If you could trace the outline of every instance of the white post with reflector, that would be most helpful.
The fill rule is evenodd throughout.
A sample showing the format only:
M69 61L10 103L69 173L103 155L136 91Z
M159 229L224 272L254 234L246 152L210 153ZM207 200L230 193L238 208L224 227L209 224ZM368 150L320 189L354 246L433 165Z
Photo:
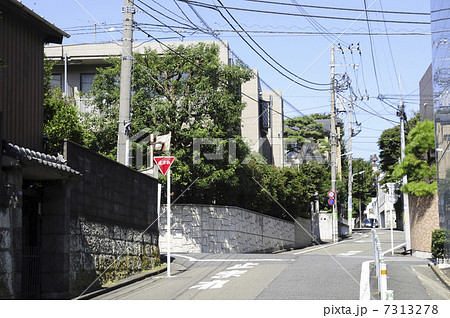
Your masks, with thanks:
M387 268L385 263L381 261L380 265L380 269L381 273L380 278L380 299L383 300L387 300Z
M170 188L171 184L170 173L170 168L172 164L176 157L155 157L154 160L162 174L165 175L167 174L167 204L166 208L167 218L167 276L170 277L170 262L171 258L170 254L171 234L171 194Z

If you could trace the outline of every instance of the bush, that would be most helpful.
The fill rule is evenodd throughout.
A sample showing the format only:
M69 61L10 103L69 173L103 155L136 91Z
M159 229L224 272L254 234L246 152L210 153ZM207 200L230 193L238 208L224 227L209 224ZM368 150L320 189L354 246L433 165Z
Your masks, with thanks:
M440 258L445 258L449 257L449 253L445 249L445 243L447 239L447 235L444 229L438 229L432 232L432 240L431 249L433 258L437 259Z

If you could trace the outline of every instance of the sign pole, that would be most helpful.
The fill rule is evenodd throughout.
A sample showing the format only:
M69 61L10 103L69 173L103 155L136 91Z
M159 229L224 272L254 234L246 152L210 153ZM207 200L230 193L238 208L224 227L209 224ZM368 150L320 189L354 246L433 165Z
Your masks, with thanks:
M170 277L170 272L171 258L170 254L171 234L171 216L170 218L171 212L171 198L170 194L171 176L170 168L167 173L167 277Z
M391 251L393 257L394 255L394 251L393 234L393 204L394 203L390 202L391 207L390 212L391 226L390 230L391 242Z
M176 157L155 157L154 160L157 164L159 169L163 175L167 175L167 204L166 208L167 218L167 277L171 277L171 273L170 269L171 261L170 247L171 243L171 173L170 168L172 164Z

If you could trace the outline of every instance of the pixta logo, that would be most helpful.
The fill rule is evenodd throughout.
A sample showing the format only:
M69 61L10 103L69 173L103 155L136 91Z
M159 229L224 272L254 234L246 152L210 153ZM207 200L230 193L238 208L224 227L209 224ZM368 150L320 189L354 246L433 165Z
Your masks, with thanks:
M279 138L277 143L272 143L271 149L282 149L281 153L285 165L290 165L294 166L311 161L319 162L321 163L325 161L325 157L322 153L323 151L316 141L312 140L306 140L300 143L298 140L290 138ZM202 156L208 160L228 160L228 164L236 164L239 162L236 155L236 150L237 140L234 138L225 139L217 138L193 138L193 164L200 164ZM249 147L254 151L262 153L262 149L267 145L268 138L260 138L254 145ZM260 156L253 156L250 154L242 160L241 164L247 164L253 159L262 164L266 163L264 159ZM228 147L228 158L225 158L225 147Z

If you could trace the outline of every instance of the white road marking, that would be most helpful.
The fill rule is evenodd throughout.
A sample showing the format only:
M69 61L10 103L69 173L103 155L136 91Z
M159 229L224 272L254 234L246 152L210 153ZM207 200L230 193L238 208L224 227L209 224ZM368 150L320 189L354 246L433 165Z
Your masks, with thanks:
M362 251L349 251L347 252L338 254L338 256L350 256L360 253L364 252Z
M238 269L248 269L252 268L260 263L246 263L244 264L238 264L231 267L226 268L229 270Z
M367 261L366 261L362 263L361 273L360 282L360 295L359 300L370 300L370 263L374 261L373 260Z
M247 270L231 270L227 271L224 271L220 272L210 278L217 279L222 279L234 277L239 277L243 274L247 272Z
M274 261L274 262L281 261L295 261L295 259L261 259L257 258L253 259L195 259L194 257L178 254L172 254L172 256L180 257L188 259L189 261L196 262L241 262L262 261L267 262Z
M298 255L314 251L332 246L339 244L345 243L347 242L351 242L362 239L360 238L362 237L366 237L369 235L361 235L363 236L354 239L337 242L329 244L324 245L320 245L319 247L307 250L306 250L301 251L293 254Z
M190 289L194 289L196 288L200 290L211 289L217 289L222 288L224 284L225 284L230 280L213 280L215 281L205 282L199 282L198 285L195 285L189 288Z

